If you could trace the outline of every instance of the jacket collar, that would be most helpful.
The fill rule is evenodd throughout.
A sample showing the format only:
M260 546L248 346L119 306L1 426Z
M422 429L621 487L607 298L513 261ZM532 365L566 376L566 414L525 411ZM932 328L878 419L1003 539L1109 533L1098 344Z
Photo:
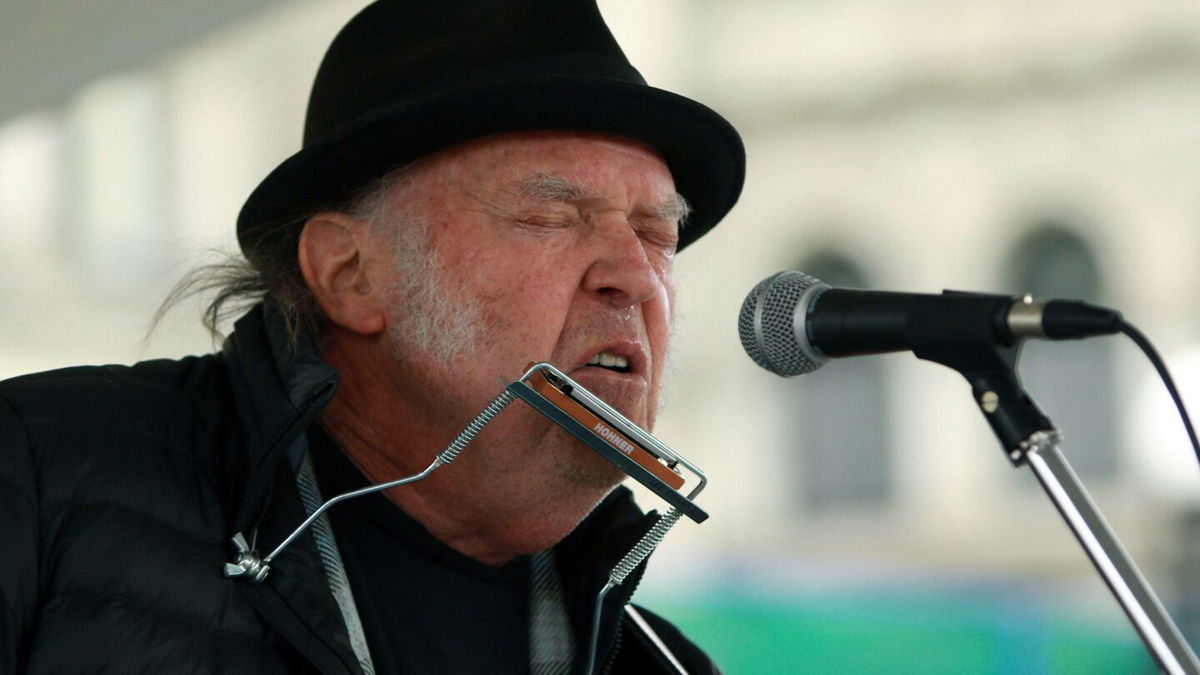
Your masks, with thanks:
M585 640L591 629L597 594L608 580L609 573L655 523L659 514L655 512L644 514L634 501L631 490L619 485L564 539L554 548L569 615L576 635L581 637L576 655L575 672L585 667L587 645ZM636 589L645 571L648 559L640 563L621 585L605 596L597 647L597 659L594 672L603 673L615 654L622 610Z
M306 447L304 434L331 399L338 384L338 372L321 361L308 335L302 335L294 349L289 343L284 319L270 303L260 304L240 319L223 349L229 371L233 396L246 451L246 476L241 498L230 533L239 532L269 552L306 517L295 487L296 461L290 466L284 461L291 453L297 461ZM325 574L309 531L276 558L272 570L261 584L242 579L234 581L268 624L320 671L358 673L359 669L339 609L325 585Z
M235 401L248 451L245 489L233 525L233 531L244 531L263 509L277 468L296 440L315 420L333 396L339 380L338 373L320 359L309 336L302 333L294 350L289 343L284 319L269 302L257 306L236 322L234 331L224 345L224 355L229 367Z

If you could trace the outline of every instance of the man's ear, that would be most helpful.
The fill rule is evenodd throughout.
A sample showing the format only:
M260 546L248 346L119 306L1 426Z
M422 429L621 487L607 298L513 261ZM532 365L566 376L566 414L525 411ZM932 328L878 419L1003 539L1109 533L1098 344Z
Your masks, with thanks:
M372 238L365 222L341 213L329 211L316 214L304 224L300 237L298 251L300 269L308 287L325 314L331 322L353 332L364 334L375 334L383 330L385 323L383 298L387 280L376 278L380 271L371 262L369 242Z

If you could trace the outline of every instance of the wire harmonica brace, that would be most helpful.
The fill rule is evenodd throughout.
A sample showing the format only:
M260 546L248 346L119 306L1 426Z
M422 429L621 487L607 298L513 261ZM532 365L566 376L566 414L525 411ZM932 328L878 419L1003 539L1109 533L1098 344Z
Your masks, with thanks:
M419 473L336 496L326 501L309 516L265 558L260 558L257 551L248 544L242 532L237 532L232 539L237 554L233 562L226 563L223 569L224 576L231 578L244 578L254 583L261 583L270 571L270 563L320 516L337 503L353 498L412 483L425 478L438 468L454 461L466 446L509 404L517 397L505 390L487 405L447 447L437 454L432 463Z

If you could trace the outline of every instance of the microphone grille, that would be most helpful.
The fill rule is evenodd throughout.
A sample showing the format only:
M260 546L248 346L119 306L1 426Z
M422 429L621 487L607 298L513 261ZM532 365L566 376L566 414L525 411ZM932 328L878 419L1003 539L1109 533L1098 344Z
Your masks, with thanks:
M811 288L819 292L829 287L816 278L797 271L783 271L763 280L748 294L742 306L738 323L740 339L747 354L761 367L779 375L787 377L813 372L823 364L824 359L817 358L799 343L797 332L806 330L804 324L796 320L798 306Z

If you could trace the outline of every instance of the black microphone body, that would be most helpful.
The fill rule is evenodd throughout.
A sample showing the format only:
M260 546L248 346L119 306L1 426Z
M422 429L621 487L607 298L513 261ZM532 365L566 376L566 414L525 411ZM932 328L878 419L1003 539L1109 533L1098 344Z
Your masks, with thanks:
M950 292L940 295L830 288L815 298L805 318L809 343L827 357L843 357L919 349L931 344L977 343L981 340L1009 343L1013 338L1006 322L1007 313L1016 299L1010 296Z
M1118 332L1122 316L1115 311L1076 301L1035 302L1029 297L949 291L937 295L833 288L802 272L786 271L763 280L747 295L739 319L739 333L744 347L755 363L779 375L790 376L813 371L830 358L910 350L918 357L946 363L975 345L1011 346L1026 338L1071 339Z

